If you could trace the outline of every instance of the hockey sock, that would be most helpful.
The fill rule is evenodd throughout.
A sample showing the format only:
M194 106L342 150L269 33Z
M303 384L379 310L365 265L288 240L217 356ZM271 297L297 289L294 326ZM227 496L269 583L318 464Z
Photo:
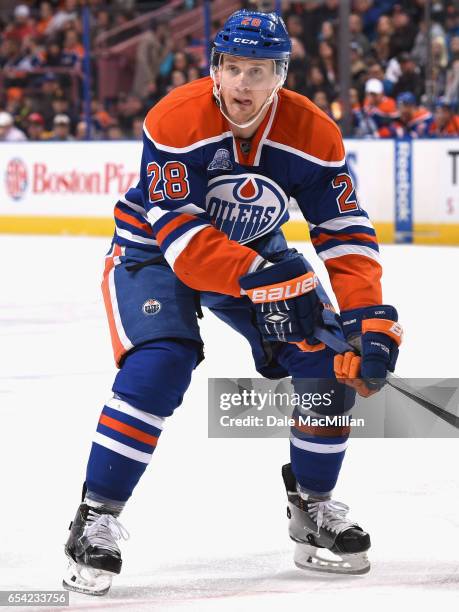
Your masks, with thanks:
M350 431L348 427L340 423L339 417L350 413L355 399L355 391L337 382L333 372L333 364L334 352L328 348L322 351L307 353L302 352L292 345L284 345L277 356L277 360L291 375L295 392L302 401L300 407L295 408L292 415L296 423L291 429L290 446L291 467L297 482L304 491L314 496L328 495L335 487L344 457ZM305 421L305 417L310 417L310 422Z
M122 511L125 505L125 502L123 502L106 498L91 491L87 491L84 499L84 503L90 507L99 508L103 507L103 508L116 517L118 517Z
M117 502L125 502L131 495L133 490L149 463L162 430L165 419L135 408L123 400L113 397L103 408L94 438L87 467L86 484L91 497L96 501L94 495Z
M346 441L334 439L303 439L291 436L290 451L292 470L301 490L314 496L325 496L333 490L336 484L345 452Z

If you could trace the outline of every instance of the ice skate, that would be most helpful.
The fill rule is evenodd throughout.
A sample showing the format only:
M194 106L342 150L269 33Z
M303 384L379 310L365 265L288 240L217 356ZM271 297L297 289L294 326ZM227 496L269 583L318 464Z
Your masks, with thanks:
M357 524L347 519L346 515L349 509L345 504L329 499L318 499L298 491L296 481L291 469L291 464L283 465L282 473L287 492L288 500L287 515L289 519L289 534L291 539L296 542L294 557L295 565L301 569L341 574L364 574L370 570L370 563L367 556L367 551L370 547L370 536Z
M122 564L121 553L116 541L130 537L127 532L114 515L109 513L103 506L95 507L82 503L79 507L74 520L70 526L70 534L65 547L65 552L71 562L62 583L65 589L93 595L105 595L110 588L113 576L120 573Z

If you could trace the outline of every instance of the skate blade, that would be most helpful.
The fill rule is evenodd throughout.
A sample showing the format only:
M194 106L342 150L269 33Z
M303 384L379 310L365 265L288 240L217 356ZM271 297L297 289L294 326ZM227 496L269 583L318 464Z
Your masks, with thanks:
M318 548L307 544L297 543L294 556L294 562L298 569L327 573L354 575L361 575L369 572L371 566L366 552L349 554L336 554L324 548Z
M86 566L81 565L71 562L69 566L62 582L63 587L67 590L73 591L89 595L98 596L103 596L108 592L111 586L114 574Z

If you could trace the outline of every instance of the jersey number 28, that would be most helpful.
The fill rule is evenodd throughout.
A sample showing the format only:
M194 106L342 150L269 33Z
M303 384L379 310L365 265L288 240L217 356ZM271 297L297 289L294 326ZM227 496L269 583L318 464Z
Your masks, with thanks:
M178 161L167 161L162 168L157 162L152 162L147 165L147 176L151 178L149 185L149 199L151 203L156 203L165 199L165 196L170 199L182 199L187 197L190 193L187 169L183 163ZM163 189L157 187L161 180L163 181Z

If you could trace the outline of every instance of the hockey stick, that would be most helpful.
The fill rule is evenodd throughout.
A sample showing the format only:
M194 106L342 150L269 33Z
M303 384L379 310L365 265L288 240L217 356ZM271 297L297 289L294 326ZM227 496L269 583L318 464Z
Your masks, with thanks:
M399 377L393 374L389 373L386 378L387 384L429 411L437 416L457 429L459 428L459 417L446 410L430 400L422 396L419 392L408 385ZM341 353L349 351L356 352L355 348L350 345L343 339L337 336L328 330L324 328L317 327L314 332L316 338L338 353Z

